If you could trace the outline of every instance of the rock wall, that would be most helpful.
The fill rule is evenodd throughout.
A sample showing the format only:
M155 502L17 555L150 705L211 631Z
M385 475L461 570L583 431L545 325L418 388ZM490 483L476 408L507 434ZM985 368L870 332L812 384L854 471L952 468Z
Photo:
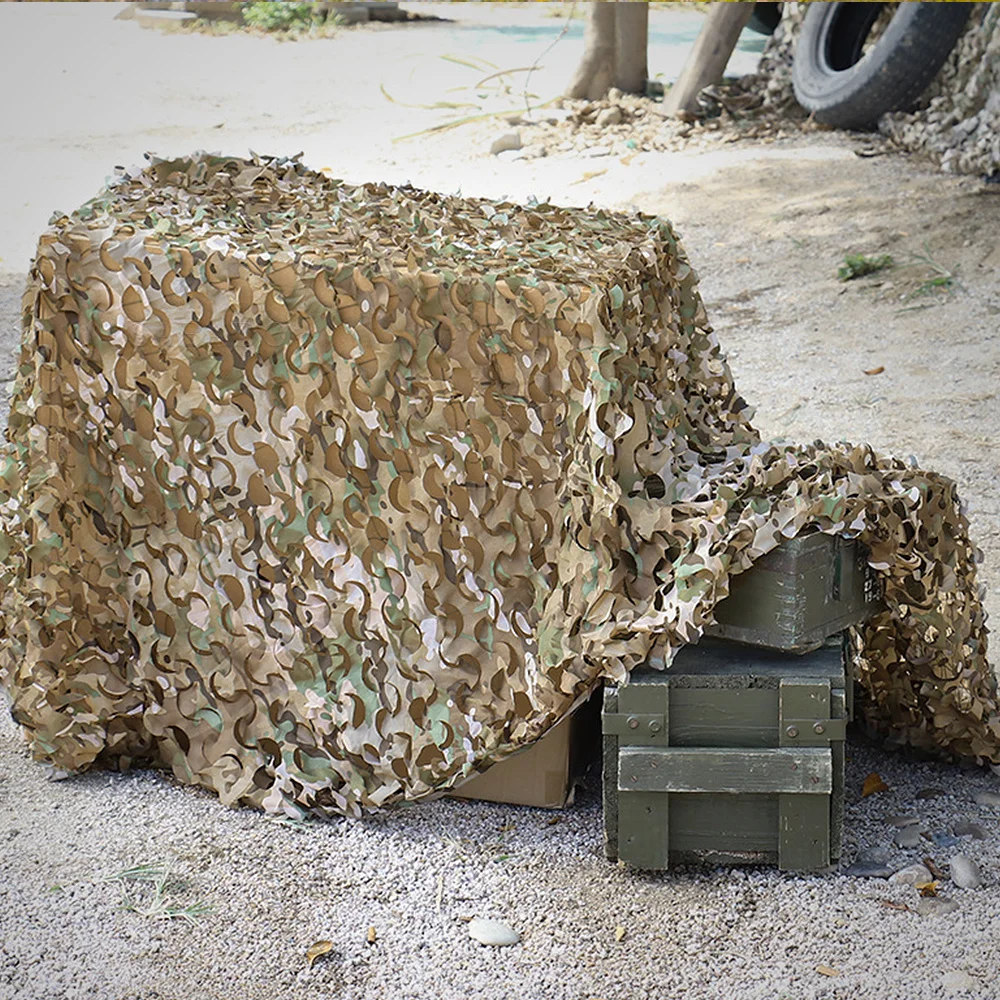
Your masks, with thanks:
M970 18L968 27L923 99L923 106L914 112L886 114L880 121L879 130L905 149L926 154L945 170L958 173L1000 176L1000 5L980 2Z

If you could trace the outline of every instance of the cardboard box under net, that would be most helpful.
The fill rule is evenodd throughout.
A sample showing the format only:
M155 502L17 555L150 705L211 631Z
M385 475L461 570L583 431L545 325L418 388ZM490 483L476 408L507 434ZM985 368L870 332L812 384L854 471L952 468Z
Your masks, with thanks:
M599 760L601 749L600 703L602 691L598 691L594 696L554 727L543 737L520 752L493 765L485 772L466 781L452 793L455 797L553 809L560 809L573 804L577 788L583 781L588 769Z

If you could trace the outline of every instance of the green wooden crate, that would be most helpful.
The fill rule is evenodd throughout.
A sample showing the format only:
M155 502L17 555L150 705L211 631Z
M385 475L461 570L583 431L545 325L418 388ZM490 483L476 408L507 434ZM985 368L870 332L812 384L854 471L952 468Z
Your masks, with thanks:
M705 630L707 635L783 650L802 652L817 648L830 636L871 616L881 603L881 588L875 573L868 565L866 549L855 540L818 533L790 539L761 559L749 570L732 578L729 596L714 608L716 623Z
M672 863L695 860L712 863L768 863L785 870L813 870L831 865L840 857L843 816L844 736L851 708L842 637L838 636L807 655L794 655L708 638L681 651L668 671L645 668L635 671L628 685L606 687L603 706L604 760L603 786L606 849L608 857L642 869L665 869Z

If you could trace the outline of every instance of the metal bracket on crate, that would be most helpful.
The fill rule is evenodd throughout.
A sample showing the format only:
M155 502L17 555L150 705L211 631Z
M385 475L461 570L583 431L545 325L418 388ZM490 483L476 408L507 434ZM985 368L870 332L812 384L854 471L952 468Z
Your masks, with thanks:
M603 735L617 736L624 739L628 745L639 746L668 746L667 715L660 713L618 713L620 714L605 715L603 719Z
M812 718L782 718L781 722L782 730L782 746L809 746L821 747L829 745L833 741L845 741L847 719Z

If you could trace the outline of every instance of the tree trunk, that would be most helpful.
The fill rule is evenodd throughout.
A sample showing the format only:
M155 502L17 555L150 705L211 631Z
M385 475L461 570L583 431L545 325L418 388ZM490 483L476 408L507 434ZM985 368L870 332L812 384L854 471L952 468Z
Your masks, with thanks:
M589 2L584 40L584 55L565 93L565 97L595 100L605 95L615 76L615 8L619 5L611 2Z
M645 94L647 75L648 5L644 0L615 3L615 35L614 86L626 93Z
M665 98L665 112L669 114L689 114L698 111L697 96L703 88L720 80L741 32L752 14L753 2L719 2L712 4L702 29L676 83Z

